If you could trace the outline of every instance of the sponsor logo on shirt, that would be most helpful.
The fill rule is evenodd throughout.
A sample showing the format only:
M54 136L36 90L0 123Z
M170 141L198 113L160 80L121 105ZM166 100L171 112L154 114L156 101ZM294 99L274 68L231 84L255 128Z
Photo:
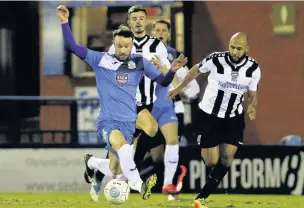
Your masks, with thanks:
M127 85L128 81L128 74L118 74L120 73L116 74L116 81L121 87L125 87L123 86Z
M238 83L225 82L219 81L218 84L220 87L225 88L232 88L242 90L247 88L248 87L247 85L237 84Z

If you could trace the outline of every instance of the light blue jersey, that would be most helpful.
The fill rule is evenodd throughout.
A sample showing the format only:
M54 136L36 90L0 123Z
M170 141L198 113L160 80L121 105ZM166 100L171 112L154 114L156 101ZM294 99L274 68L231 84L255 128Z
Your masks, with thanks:
M87 55L84 61L90 65L95 72L97 89L100 100L100 112L96 122L97 126L97 131L101 130L103 121L135 122L137 117L135 96L136 98L136 89L144 74L154 81L161 73L156 69L154 65L140 55L135 54L131 54L129 60L124 61L120 61L113 55L103 52L99 52L88 50Z
M166 87L164 87L159 84L154 83L156 84L155 91L156 100L154 102L154 106L159 107L164 107L172 105L173 107L173 101L169 99L168 98L168 92L170 88L170 86ZM169 46L167 46L168 56L168 60L170 61L170 65L176 59L177 55L177 51L173 48Z

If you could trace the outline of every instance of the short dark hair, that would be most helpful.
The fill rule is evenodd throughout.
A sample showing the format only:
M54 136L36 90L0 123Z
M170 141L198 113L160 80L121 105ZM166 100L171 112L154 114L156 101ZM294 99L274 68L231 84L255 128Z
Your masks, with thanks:
M127 38L131 38L133 39L134 37L133 33L128 26L122 25L120 25L118 29L114 31L113 32L113 39L117 36L121 36Z
M129 17L132 13L140 12L144 12L147 17L147 12L145 8L141 5L135 5L131 7L130 7L128 11L128 19Z
M164 20L158 20L154 22L152 26L153 30L155 28L156 24L160 23L161 24L166 24L169 31L171 29L171 25L168 21Z

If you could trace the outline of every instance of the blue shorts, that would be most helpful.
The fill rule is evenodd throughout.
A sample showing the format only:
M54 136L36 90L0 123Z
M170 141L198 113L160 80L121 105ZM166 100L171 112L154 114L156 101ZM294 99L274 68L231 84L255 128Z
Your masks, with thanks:
M125 122L110 120L112 121L106 120L105 121L101 121L99 124L98 137L102 139L106 144L105 150L106 149L111 152L116 156L118 157L118 154L112 148L110 144L110 136L112 131L114 130L118 130L122 133L125 138L127 142L127 143L131 145L133 141L133 135L135 131L135 121L133 122Z
M174 109L174 105L168 105L170 106L159 107L153 106L152 113L152 115L158 123L160 128L166 124L169 123L177 123L178 125L178 120Z

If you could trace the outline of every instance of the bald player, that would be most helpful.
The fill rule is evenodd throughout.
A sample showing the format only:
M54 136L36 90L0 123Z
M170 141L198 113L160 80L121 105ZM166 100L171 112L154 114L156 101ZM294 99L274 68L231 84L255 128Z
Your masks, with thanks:
M178 94L190 81L194 79L202 73L211 72L208 76L208 83L202 100L199 104L201 121L196 124L197 131L199 135L198 142L201 148L201 154L209 174L205 185L196 198L198 200L205 200L217 187L227 173L231 165L238 147L243 144L243 134L245 126L243 105L244 95L248 91L248 107L247 112L251 121L255 119L258 100L257 95L258 84L261 76L261 71L257 62L247 54L249 48L246 34L239 32L232 36L229 43L229 51L212 53L199 63L193 66L188 74L178 86L169 92L169 97L172 98Z

